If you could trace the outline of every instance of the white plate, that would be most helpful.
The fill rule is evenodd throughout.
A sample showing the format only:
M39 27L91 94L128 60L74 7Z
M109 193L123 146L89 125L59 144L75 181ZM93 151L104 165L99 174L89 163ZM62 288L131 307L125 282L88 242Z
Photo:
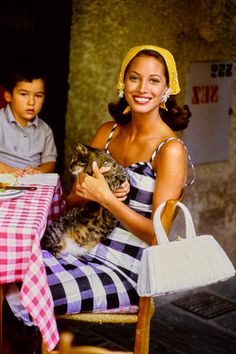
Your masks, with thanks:
M24 191L18 190L8 190L4 191L0 191L0 200L5 199L9 199L18 197L23 195L24 193Z

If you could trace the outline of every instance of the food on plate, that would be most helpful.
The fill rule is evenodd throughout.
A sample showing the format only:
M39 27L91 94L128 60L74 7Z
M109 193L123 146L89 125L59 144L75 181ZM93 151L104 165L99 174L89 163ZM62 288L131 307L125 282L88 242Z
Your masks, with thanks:
M0 192L4 192L7 190L1 189L2 188L3 188L7 186L12 186L17 184L18 182L17 177L15 177L15 176L11 174L6 174L8 173L4 174L3 173L1 174L0 175Z

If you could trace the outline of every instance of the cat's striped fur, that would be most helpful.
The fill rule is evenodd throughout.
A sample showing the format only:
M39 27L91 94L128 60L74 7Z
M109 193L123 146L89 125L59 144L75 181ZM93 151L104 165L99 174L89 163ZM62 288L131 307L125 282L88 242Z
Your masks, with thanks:
M90 202L85 205L71 210L48 227L41 242L42 248L48 250L58 258L63 253L69 253L79 257L83 255L109 234L117 224L117 221L109 211L95 202ZM82 172L92 175L92 162L96 161L99 168L103 166L110 167L110 170L103 174L112 191L116 190L128 177L127 173L124 167L120 166L110 155L99 149L87 146L82 144L78 144L75 152L72 158L69 168L72 173L76 175Z

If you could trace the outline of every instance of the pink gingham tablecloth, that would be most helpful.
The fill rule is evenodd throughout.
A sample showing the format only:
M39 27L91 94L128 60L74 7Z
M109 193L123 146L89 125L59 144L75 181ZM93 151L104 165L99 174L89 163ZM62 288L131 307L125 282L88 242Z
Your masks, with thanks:
M65 203L62 195L62 191L59 179L57 186L37 185L37 190L33 191L27 191L21 196L17 198L6 200L0 199L0 283L4 284L19 281L23 282L20 295L23 304L30 314L34 322L39 328L45 343L49 351L53 349L58 342L59 338L56 322L53 309L53 300L49 289L41 252L40 241L47 225L64 212Z

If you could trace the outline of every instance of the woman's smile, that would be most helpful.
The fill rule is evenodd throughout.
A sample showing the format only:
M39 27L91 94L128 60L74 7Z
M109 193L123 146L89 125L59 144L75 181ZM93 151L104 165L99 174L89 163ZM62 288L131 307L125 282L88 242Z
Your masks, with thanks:
M149 103L151 100L151 98L144 96L146 97L142 96L138 96L134 95L133 97L135 102L142 105Z

